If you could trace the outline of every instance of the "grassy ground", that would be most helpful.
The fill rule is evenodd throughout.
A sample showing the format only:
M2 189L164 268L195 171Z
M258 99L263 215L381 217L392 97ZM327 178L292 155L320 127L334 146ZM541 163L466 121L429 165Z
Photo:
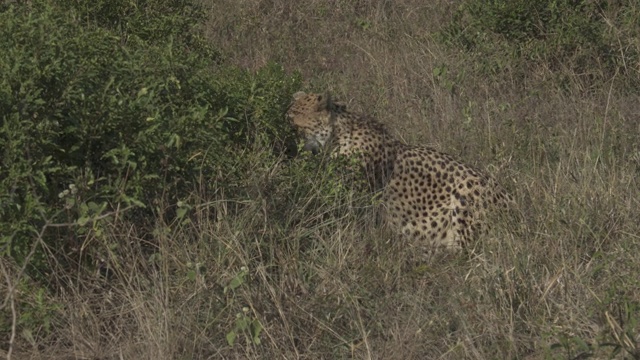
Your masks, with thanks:
M141 245L145 240L135 225L115 220L104 232L121 247L113 250L100 242L116 273L112 281L82 272L67 280L75 290L41 302L64 304L55 310L65 321L42 343L38 334L16 334L21 345L12 358L163 359L271 358L304 359L362 358L371 359L618 358L640 358L640 169L640 102L619 89L617 78L590 89L570 70L533 67L525 73L507 68L488 76L480 70L478 57L443 46L435 37L457 6L447 1L303 1L219 0L206 5L211 17L205 28L210 39L234 63L255 69L272 60L304 75L307 91L330 91L354 109L376 116L407 143L432 145L492 174L517 197L519 221L502 220L472 253L434 259L428 264L417 262L411 247L375 221L377 209L366 195L345 192L334 196L323 191L323 174L305 184L286 183L287 161L266 168L255 159L254 198L238 201L224 197L204 198L194 191L191 220L167 224L159 219L154 236L159 247L152 257ZM18 269L2 264L8 279L17 276ZM569 80L561 86L553 80L560 72Z

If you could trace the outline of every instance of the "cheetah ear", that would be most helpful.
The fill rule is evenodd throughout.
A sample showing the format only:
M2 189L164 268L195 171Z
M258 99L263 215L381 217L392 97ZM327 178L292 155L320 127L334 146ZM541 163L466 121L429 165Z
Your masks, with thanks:
M307 94L303 91L299 91L295 93L294 92L293 97L294 101L298 100L299 99L306 95Z
M317 105L317 109L318 111L329 110L331 107L332 102L330 93L327 91L322 94L319 94L317 97L318 102Z

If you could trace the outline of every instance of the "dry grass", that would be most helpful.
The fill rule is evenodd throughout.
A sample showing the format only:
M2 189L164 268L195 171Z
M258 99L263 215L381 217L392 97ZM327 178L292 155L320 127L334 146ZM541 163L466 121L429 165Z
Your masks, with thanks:
M193 217L188 223L157 223L152 247L144 247L135 224L113 223L94 244L106 257L116 273L110 282L93 274L75 274L70 290L47 300L65 305L57 311L66 321L40 343L29 346L28 335L20 334L14 358L147 359L287 358L446 359L640 357L640 185L637 179L640 171L640 102L619 93L615 80L587 93L578 85L560 90L545 80L552 74L541 68L523 80L508 72L480 78L471 57L446 48L432 38L457 6L446 1L345 1L219 0L206 5L212 17L206 28L211 40L228 55L229 61L254 69L273 59L306 76L308 90L330 90L352 108L377 116L398 136L410 143L430 144L492 173L518 198L520 221L502 221L472 254L435 259L428 264L417 262L411 248L375 222L375 207L354 211L369 199L330 199L320 191L300 199L277 188L296 189L295 185L279 183L287 164L271 168L255 167L255 198L239 203L229 199L193 199ZM263 324L259 346L241 331L233 347L224 338L237 325L238 317ZM3 259L8 284L19 274ZM242 285L225 290L247 268ZM434 69L447 67L446 75L434 76Z

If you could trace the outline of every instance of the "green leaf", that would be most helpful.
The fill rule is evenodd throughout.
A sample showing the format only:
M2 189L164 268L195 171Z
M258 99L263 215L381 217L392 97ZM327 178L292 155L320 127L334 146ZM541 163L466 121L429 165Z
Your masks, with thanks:
M226 337L227 343L231 346L233 346L235 342L237 335L235 332L236 331L232 331L228 333L227 333Z
M236 321L236 329L243 331L247 330L249 328L250 322L249 324L249 319L243 314L238 314L240 315Z
M188 210L188 209L184 207L182 208L178 208L176 212L176 215L178 219L182 219L186 214Z
M253 340L254 344L258 345L260 344L260 340L259 338L260 334L263 329L262 325L258 319L254 319L251 325L251 333Z
M87 224L91 219L89 216L81 216L81 217L77 219L76 223L80 226L83 226Z
M196 271L192 270L189 270L187 274L187 278L192 281L194 281L196 278Z
M229 282L228 289L229 287L232 291L233 290L237 288L242 285L244 281L243 280L241 277L235 277Z

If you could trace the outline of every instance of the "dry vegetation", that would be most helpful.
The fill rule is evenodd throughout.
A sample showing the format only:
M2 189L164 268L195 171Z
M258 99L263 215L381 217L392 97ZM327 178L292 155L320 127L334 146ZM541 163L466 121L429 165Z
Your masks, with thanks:
M299 359L447 359L640 358L640 103L636 95L627 95L616 76L589 88L571 69L528 68L526 73L506 68L489 76L478 68L478 58L444 45L433 35L447 23L457 5L446 1L350 1L218 0L204 4L211 18L205 26L208 37L235 64L254 69L276 60L289 71L301 71L306 82L304 90L330 91L354 109L377 116L399 137L413 144L429 144L493 174L518 200L517 218L497 222L499 226L470 253L418 262L411 248L376 222L376 208L366 196L356 194L336 200L321 192L302 198L280 190L275 176L287 171L287 161L267 169L254 159L253 199L203 198L196 191L191 200L193 215L188 221L158 222L154 234L158 247L152 258L140 244L147 240L133 224L115 220L101 231L121 246L115 250L93 242L108 259L114 273L107 277L81 272L67 279L68 290L33 301L52 305L63 320L42 345L38 334L18 333L13 358L160 359ZM20 271L3 259L3 293ZM560 71L570 80L562 87L552 80ZM226 336L232 332L237 335L231 347Z

